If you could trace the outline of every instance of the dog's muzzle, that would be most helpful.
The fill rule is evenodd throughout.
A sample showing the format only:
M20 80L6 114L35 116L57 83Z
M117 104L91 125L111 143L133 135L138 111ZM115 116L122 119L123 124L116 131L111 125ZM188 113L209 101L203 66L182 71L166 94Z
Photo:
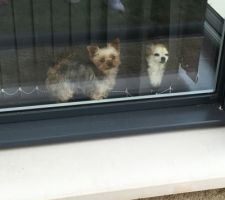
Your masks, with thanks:
M165 63L166 62L166 58L165 57L161 57L161 59L160 63Z
M107 64L107 66L109 69L114 67L113 63L110 61L108 61Z

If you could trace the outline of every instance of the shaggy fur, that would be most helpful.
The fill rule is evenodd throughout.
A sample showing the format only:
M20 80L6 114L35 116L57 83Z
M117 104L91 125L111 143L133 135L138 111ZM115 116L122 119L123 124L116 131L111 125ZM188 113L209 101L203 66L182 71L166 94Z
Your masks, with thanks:
M47 88L53 97L55 97L58 101L65 102L71 99L78 94L81 93L90 98L90 99L99 100L108 97L109 93L113 88L115 84L117 75L121 61L120 60L120 42L118 38L114 40L106 46L108 47L100 48L96 45L88 46L87 48L89 55L89 60L91 61L86 63L77 61L73 54L68 56L49 69L47 76L46 84Z

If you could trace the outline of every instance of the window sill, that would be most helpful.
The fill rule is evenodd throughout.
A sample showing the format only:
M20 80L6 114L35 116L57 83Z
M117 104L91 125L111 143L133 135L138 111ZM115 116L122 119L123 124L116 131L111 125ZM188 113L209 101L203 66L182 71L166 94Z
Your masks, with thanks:
M54 199L77 200L101 200L106 199L129 200L137 198L204 190L225 187L225 127L220 128L198 129L172 132L120 138L53 145L39 147L4 150L0 151L0 193L1 199L8 200L50 200Z

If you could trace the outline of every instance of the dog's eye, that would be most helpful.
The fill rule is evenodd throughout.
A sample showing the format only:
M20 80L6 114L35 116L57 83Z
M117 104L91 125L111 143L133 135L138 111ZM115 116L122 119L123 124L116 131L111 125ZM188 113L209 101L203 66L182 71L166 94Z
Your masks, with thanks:
M166 54L164 55L168 57L169 55L170 54Z
M105 58L101 58L100 61L102 63L104 63L105 62Z
M111 55L111 59L115 60L113 59L115 59L115 55Z
M157 56L161 56L157 53L155 53L154 56L159 57Z

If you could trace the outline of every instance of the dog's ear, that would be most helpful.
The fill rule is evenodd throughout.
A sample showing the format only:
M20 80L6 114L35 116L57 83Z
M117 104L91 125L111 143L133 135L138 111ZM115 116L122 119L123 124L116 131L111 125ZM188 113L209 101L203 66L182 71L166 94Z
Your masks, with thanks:
M154 52L152 50L154 46L155 45L151 43L151 44L146 45L146 56L148 56L152 54Z
M96 45L90 45L92 46L87 46L87 49L89 53L90 58L93 58L98 50L99 50L99 47Z
M120 51L120 42L119 38L117 38L115 39L109 43L108 42L108 46L112 46L113 47L118 51Z

